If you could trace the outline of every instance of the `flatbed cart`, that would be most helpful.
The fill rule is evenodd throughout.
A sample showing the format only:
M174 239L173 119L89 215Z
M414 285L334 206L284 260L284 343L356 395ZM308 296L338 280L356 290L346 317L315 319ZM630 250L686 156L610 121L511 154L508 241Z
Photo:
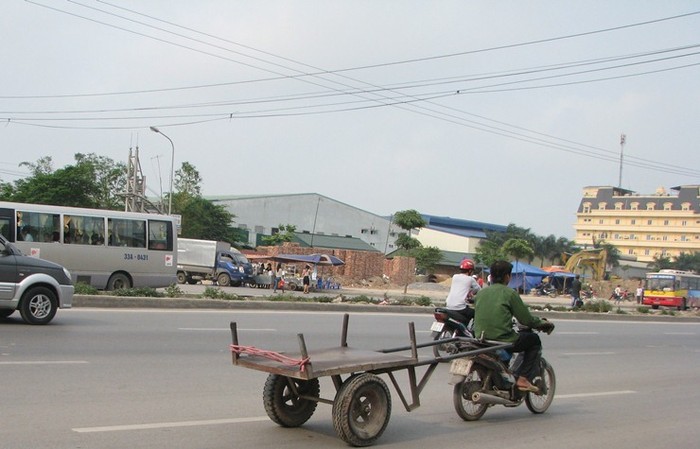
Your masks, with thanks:
M263 391L263 400L266 413L272 421L284 427L297 427L303 425L313 414L319 402L332 405L333 426L338 436L352 446L370 446L381 436L389 422L392 404L389 388L379 375L387 374L408 413L420 406L419 396L439 363L471 355L480 350L439 357L419 357L418 348L433 346L446 341L433 341L417 344L414 323L409 323L410 346L373 351L348 347L347 340L349 314L344 314L340 347L308 351L302 334L297 334L299 354L289 355L239 345L237 323L231 321L232 346L232 361L235 365L269 373ZM319 377L330 376L336 391L334 399L325 399L320 396ZM407 370L411 402L408 401L394 374L402 370ZM415 368L423 366L428 367L419 379Z

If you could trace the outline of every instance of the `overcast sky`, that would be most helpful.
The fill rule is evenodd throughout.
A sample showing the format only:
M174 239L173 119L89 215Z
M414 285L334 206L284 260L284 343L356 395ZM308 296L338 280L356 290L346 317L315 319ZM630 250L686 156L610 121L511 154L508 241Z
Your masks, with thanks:
M205 195L275 194L316 192L382 216L410 208L423 213L500 224L514 223L538 234L574 237L575 214L585 185L619 185L620 152L623 148L622 187L645 194L683 184L700 184L700 1L407 1L355 0L351 1L115 0L3 0L0 5L0 149L0 181L15 181L28 173L18 164L51 155L56 169L74 163L74 153L93 153L126 162L130 149L138 145L149 196L169 188L171 143L148 128L155 125L174 142L176 169L186 160L200 170Z

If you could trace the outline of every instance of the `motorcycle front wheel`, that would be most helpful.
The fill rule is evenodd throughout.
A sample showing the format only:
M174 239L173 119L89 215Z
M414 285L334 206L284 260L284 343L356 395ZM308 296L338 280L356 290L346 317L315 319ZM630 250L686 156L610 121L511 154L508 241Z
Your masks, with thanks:
M533 413L538 414L544 413L549 407L553 401L556 387L556 380L554 371L551 365L543 358L541 360L541 374L531 382L540 389L538 393L529 392L525 398L526 407Z
M454 337L455 333L453 330L446 328L439 332L433 331L431 335L433 341L437 341ZM449 343L447 344L437 344L433 346L433 353L436 358L442 357L450 353L447 346L454 343Z
M464 421L475 421L481 418L488 408L488 404L477 404L472 401L472 395L478 391L488 391L490 388L490 382L487 378L487 371L481 366L475 365L469 373L464 381L455 385L453 392L453 401L456 412Z

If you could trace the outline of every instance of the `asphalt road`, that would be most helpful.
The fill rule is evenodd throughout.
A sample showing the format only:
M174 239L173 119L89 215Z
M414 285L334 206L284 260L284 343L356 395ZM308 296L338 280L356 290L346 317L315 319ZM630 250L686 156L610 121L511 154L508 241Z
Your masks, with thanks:
M296 350L296 333L304 333L308 348L339 346L342 318L341 313L208 310L148 310L79 308L61 311L49 326L27 326L17 316L0 320L0 370L4 392L0 401L0 448L92 449L155 448L181 449L206 448L311 448L348 447L334 434L330 406L321 403L313 417L301 428L285 429L269 421L262 405L262 389L267 374L231 365L229 321L238 322L241 343L278 351ZM626 449L667 447L696 448L700 430L696 425L700 372L700 323L678 323L559 320L554 335L544 336L545 354L556 370L558 386L554 403L545 415L533 415L523 406L513 409L493 406L479 422L464 422L454 413L447 366L440 365L421 394L421 407L407 413L392 386L393 410L389 426L376 446L407 449L431 447L528 448L532 449L611 447ZM431 315L366 313L350 315L349 345L372 350L408 344L408 321L415 321L419 340L428 340ZM322 378L321 396L332 398L334 390L327 378ZM399 384L407 385L405 376L399 374Z

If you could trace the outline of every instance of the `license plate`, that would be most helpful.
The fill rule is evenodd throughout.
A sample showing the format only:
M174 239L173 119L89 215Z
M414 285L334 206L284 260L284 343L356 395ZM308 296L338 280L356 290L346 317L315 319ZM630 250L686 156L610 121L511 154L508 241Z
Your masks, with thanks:
M459 358L452 361L449 372L456 375L467 376L471 368L473 361L469 358Z
M436 321L432 323L430 330L436 332L440 332L443 330L444 324L443 322Z

